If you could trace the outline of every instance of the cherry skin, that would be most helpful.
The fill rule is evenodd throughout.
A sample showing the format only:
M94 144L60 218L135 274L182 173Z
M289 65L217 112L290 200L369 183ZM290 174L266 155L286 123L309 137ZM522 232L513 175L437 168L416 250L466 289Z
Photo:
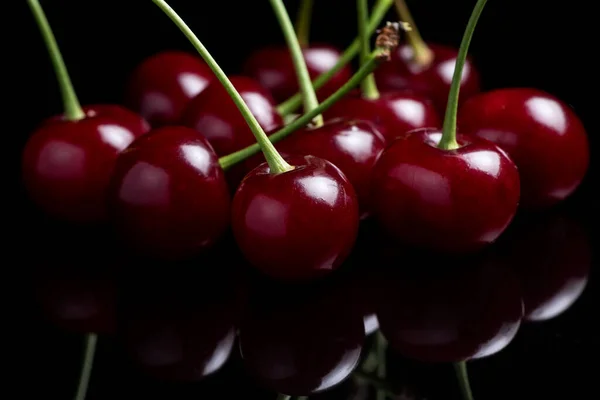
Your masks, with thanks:
M388 146L375 166L373 173L373 195L372 200L373 212L377 219L387 231L405 243L446 252L467 252L477 250L495 241L506 228L513 218L517 209L519 197L519 175L516 167L509 157L493 143L482 139L459 134L457 138L460 148L450 151L437 148L442 132L429 129L423 129L406 134Z
M522 206L528 208L546 208L554 205L572 194L582 181L589 165L589 148L587 135L582 123L569 106L552 95L536 89L526 88L510 88L495 90L480 94L465 102L459 110L458 122L460 131L493 141L507 152L518 166L522 183Z
M130 111L115 105L95 105L82 108L86 117L77 121L67 121L62 115L50 118L42 123L29 139L25 146L22 157L22 173L23 183L31 198L44 212L57 219L77 223L95 223L104 221L106 217L106 191L118 154L123 150L136 138L148 132L149 126L141 117Z
M525 319L529 321L546 321L557 317L570 308L584 292L590 275L592 260L592 250L588 235L578 221L562 213L548 215L544 214L518 217L505 236L499 251L505 264L515 270L522 282L525 308Z
M255 143L255 137L229 95L217 80L189 102L182 115L181 123L186 126L195 129L206 137L219 156L224 156ZM263 129L269 131L283 125L283 120L276 110L274 101L269 93L257 82L250 78L239 76L231 76L230 80L245 102Z
M395 259L404 264L401 272L398 268L398 263L388 259L391 268L381 272L380 293L378 299L377 314L381 331L388 341L391 348L406 357L423 362L434 363L456 362L487 357L504 349L516 336L523 317L523 303L519 279L510 269L499 266L491 259L484 257L468 260L464 258L448 259L447 255L426 255L416 252L419 265L406 265L406 253ZM447 265L451 262L456 268L451 271L436 271L436 266Z
M245 63L244 70L245 75L251 76L270 92L278 103L282 102L299 92L299 86L290 54L287 47L267 47L252 54ZM329 71L338 61L341 54L339 50L327 45L312 45L303 49L303 54L310 77L313 80L323 73ZM345 66L339 71L321 88L317 92L318 99L322 101L339 89L352 75L352 70L349 66Z
M239 346L244 365L252 376L264 386L274 391L293 396L306 396L327 390L346 380L359 363L362 348L365 338L364 328L361 315L351 312L346 306L347 298L341 296L334 282L321 287L301 285L294 287L279 284L265 285L255 285L250 298L247 312L240 326L239 335Z
M208 141L196 131L185 127L162 127L154 130L133 143L118 157L109 190L109 210L118 235L130 247L154 258L167 259L180 259L189 257L212 245L228 227L230 198L223 172L218 163L218 159Z
M382 93L379 99L369 99L361 97L359 92L348 96L336 103L325 115L329 118L334 118L338 117L360 119L372 122L386 139L389 143L400 135L412 130L422 128L440 128L441 120L433 103L427 98L413 92L406 90Z
M351 251L357 235L359 220L359 205L354 189L343 173L334 165L328 161L312 156L295 156L287 158L294 169L283 173L271 174L267 163L260 164L245 177L234 196L232 206L232 229L238 246L248 261L265 274L276 279L289 280L304 280L323 276L338 268Z
M125 101L130 108L138 112L155 127L177 124L183 110L190 100L206 88L214 78L213 73L201 58L186 52L176 51L166 51L151 56L146 59L134 70L129 79L126 90Z
M374 72L378 88L383 92L407 89L414 90L432 99L440 113L445 111L457 56L459 51L451 47L428 43L429 48L433 54L433 61L428 67L422 67L413 61L413 50L410 44L400 45L392 54L391 60L379 66ZM460 89L460 102L480 91L480 76L473 62L468 57L464 65Z

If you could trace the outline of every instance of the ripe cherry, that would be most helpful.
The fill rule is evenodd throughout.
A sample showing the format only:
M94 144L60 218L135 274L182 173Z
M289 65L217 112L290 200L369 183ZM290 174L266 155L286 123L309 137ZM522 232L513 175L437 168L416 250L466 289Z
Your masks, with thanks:
M306 396L329 389L345 380L358 364L365 337L363 321L359 314L349 312L345 305L347 298L339 296L333 282L319 287L302 285L294 287L279 284L256 286L250 299L248 312L241 324L239 332L239 345L244 364L250 373L261 383L272 390L292 396Z
M105 200L106 190L117 155L137 137L147 132L149 128L148 124L139 116L130 111L116 105L95 105L82 108L78 101L56 41L42 9L37 1L31 1L29 4L40 28L54 67L62 94L65 111L63 115L53 117L42 123L27 141L22 156L22 173L23 183L33 202L52 217L70 222L85 223L101 222L106 218Z
M569 106L552 95L539 90L527 88L510 88L494 90L475 96L464 103L459 112L459 127L463 132L493 141L507 152L518 166L521 178L522 206L529 208L545 208L554 205L572 194L582 181L589 166L589 150L588 139L583 124Z
M493 143L484 139L456 134L456 120L458 93L461 73L471 36L486 0L478 0L464 36L449 98L449 103L442 132L430 129L425 129L409 132L388 146L374 167L372 205L374 214L386 230L404 242L441 251L458 252L473 251L495 241L510 223L517 209L519 198L519 175L516 167L509 157Z
M190 100L206 88L215 77L200 57L181 51L166 51L150 56L138 65L131 75L126 88L125 101L130 108L138 112L155 127L177 124L183 111Z
M409 43L398 47L392 55L391 61L382 65L375 72L375 77L378 85L383 92L407 89L414 90L432 99L440 113L445 110L453 76L458 57L458 53L456 49L443 45L424 42L409 12L408 8L403 0L397 0L396 3L401 19L411 25L412 29L406 33ZM472 60L468 57L465 61L460 84L461 96L464 100L480 91L480 76Z
M228 227L230 196L224 174L218 163L218 159L208 141L196 131L185 127L162 127L154 130L135 141L118 157L109 190L109 204L112 220L120 237L132 248L150 256L167 259L180 259L190 257L213 244Z
M180 122L186 126L195 129L207 138L219 156L224 156L254 143L255 139L250 129L241 115L227 92L219 82L215 81L189 103L183 113ZM269 93L256 81L250 78L239 76L234 76L229 78L263 129L268 131L283 125L283 120L276 110L274 101Z

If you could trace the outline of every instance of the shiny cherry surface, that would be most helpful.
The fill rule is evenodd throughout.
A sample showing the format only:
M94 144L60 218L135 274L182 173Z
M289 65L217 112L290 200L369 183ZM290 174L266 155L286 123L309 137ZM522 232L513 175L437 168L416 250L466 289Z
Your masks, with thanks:
M105 202L107 188L117 156L124 149L136 138L148 132L149 126L141 117L126 109L115 105L95 105L84 107L85 118L78 121L67 121L62 115L53 117L43 122L27 141L22 156L22 173L23 183L34 203L51 216L57 219L80 223L92 223L104 221L106 214Z
M392 143L383 153L374 168L372 205L374 214L385 229L404 243L448 252L466 252L479 249L495 241L506 228L513 218L517 209L519 197L519 175L516 167L507 155L493 143L479 138L458 135L459 148L451 151L442 150L437 147L442 133L434 130L424 129L410 133Z
M379 99L372 100L361 97L360 94L354 93L337 102L325 115L329 118L334 118L338 117L364 120L372 122L389 142L409 131L420 128L440 128L441 120L433 103L428 98L407 90L382 93Z
M189 101L204 89L215 78L209 67L205 64L201 58L190 53L179 51L165 51L149 57L143 61L133 72L129 79L125 96L125 101L127 105L138 112L155 127L178 124L181 113Z
M215 81L189 103L182 115L181 123L186 126L195 129L207 138L219 156L227 155L255 143L255 138L240 112L220 82ZM230 80L263 129L267 132L283 125L283 120L276 110L274 101L266 89L262 88L258 82L250 78L239 76L230 76Z
M218 159L208 141L196 131L183 127L164 127L152 131L135 142L118 158L110 186L109 201L111 217L119 235L129 246L153 257L176 259L189 257L210 246L218 239L228 226L230 198L223 172L218 163Z
M589 147L587 135L582 123L571 108L566 104L552 95L536 89L526 88L510 88L495 90L480 94L465 102L459 111L459 127L464 133L481 137L493 141L507 152L518 166L521 178L522 206L530 208L544 208L554 205L572 194L581 182L589 166Z
M413 61L413 48L407 44L398 47L393 53L390 62L383 63L374 72L377 84L381 91L392 91L404 89L411 89L419 92L433 100L440 113L445 111L456 60L458 53L458 49L438 44L428 43L428 47L433 53L434 57L432 63L426 67L421 66ZM468 57L464 65L460 91L460 102L480 91L480 76L471 59Z
M253 53L246 62L244 69L245 74L254 78L271 93L276 101L280 103L299 92L299 88L295 71L289 51L286 47L268 47ZM341 54L339 50L327 45L312 45L303 49L303 53L309 74L313 80L323 73L329 71L337 62ZM316 93L321 102L343 85L353 75L350 67L346 66L339 71L321 88Z
M294 169L283 173L271 174L266 163L259 165L244 178L232 201L232 229L239 248L249 262L266 275L283 280L309 279L326 275L339 267L349 254L356 239L359 221L359 208L355 190L342 172L330 162L313 156L297 156L287 158Z

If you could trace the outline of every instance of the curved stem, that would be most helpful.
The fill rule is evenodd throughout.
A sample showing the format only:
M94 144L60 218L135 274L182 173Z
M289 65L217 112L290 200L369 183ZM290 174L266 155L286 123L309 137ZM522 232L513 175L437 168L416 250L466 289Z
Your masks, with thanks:
M271 173L279 173L291 170L293 167L289 165L277 151L252 113L225 73L220 67L208 51L187 25L167 3L163 0L152 0L175 24L187 38L216 76L230 96L243 116L246 122L257 140L257 144L263 152L270 169Z
M288 13L282 0L270 0L271 5L279 23L287 44L291 56L304 104L304 109L305 113L312 111L319 105L315 91L313 87L303 54ZM317 126L323 126L323 118L320 114L314 118L313 123Z
M74 400L84 400L86 396L88 388L92 370L96 347L97 341L97 335L92 333L86 335L85 340L84 349L84 353L78 387Z
M473 400L473 397L469 381L466 363L465 361L461 361L463 362L458 362L454 364L456 375L458 379L461 392L464 400Z
M456 60L454 72L448 97L448 101L443 126L443 135L437 147L447 150L452 150L458 148L459 146L456 140L456 130L458 102L463 69L468 52L470 43L476 26L487 0L477 0L469 20L463 36Z
M359 53L360 47L360 41L358 36L346 49L342 54L335 65L329 70L323 73L313 80L312 84L314 89L317 90L321 88ZM392 5L394 0L378 0L371 11L371 15L368 26L368 31L371 35L375 31L385 16L387 12ZM293 112L302 105L302 94L298 93L277 106L277 110L283 117Z
M360 59L361 65L368 61L370 50L370 35L368 31L368 0L357 0L358 30L358 34L360 41ZM373 73L371 73L365 78L361 84L362 94L364 98L376 100L380 97L379 91L378 91Z
M52 63L60 89L63 102L64 115L67 120L74 121L85 118L85 114L82 109L75 92L63 58L50 25L38 0L28 0L28 4L35 19L44 41Z
M424 67L429 66L433 59L433 53L422 38L407 5L405 0L395 0L396 7L398 14L402 20L410 24L412 29L407 34L407 38L413 50L414 58L414 62Z
M298 12L296 22L296 34L298 41L302 47L307 47L309 44L309 39L313 6L314 4L314 0L301 0L300 6Z

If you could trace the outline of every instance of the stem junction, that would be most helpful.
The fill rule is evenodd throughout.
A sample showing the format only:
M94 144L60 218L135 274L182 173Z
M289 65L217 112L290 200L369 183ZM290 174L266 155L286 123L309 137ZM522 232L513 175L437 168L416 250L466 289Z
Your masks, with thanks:
M428 67L433 60L434 54L422 38L407 5L405 0L395 0L397 12L400 18L410 24L412 28L410 32L407 33L407 38L413 50L413 61L422 67Z

